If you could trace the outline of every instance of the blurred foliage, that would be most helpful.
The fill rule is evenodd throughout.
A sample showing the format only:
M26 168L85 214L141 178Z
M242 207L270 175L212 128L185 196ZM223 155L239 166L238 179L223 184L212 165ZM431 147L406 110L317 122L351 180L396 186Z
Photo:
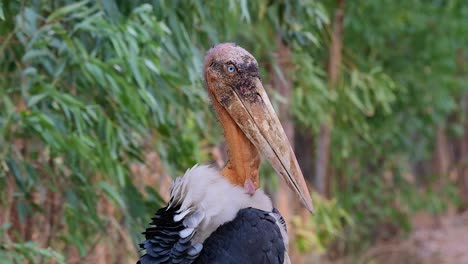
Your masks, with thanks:
M348 228L354 229L355 224L351 215L339 204L338 204L336 199L327 200L316 194L312 194L312 198L314 202L315 210L314 217L310 218L310 221L304 221L304 219L299 216L295 216L292 221L298 238L294 242L301 252L308 252L315 251L321 253L325 251L338 239L345 239L342 237L345 233L345 229Z
M391 1L347 1L344 15L343 60L339 82L335 89L329 89L326 70L332 26L326 25L321 41L324 45L314 48L293 46L294 80L293 110L298 124L312 130L316 136L322 122L332 122L331 170L335 177L333 188L339 205L353 217L355 225L348 228L343 238L345 251L352 254L358 248L369 245L379 238L378 231L386 226L407 230L411 229L409 219L410 214L419 210L441 213L449 207L460 203L454 182L435 180L447 175L435 175L431 172L420 175L416 169L431 160L435 146L437 126L444 125L455 140L463 135L463 98L468 92L466 67L468 43L468 9L463 1L408 1L402 4ZM325 1L329 16L333 18L336 1Z
M466 84L468 74L461 64L468 59L463 53L468 47L468 9L463 1L408 1L400 4L390 1L371 2L367 1L354 1L346 7L344 60L342 85L347 91L353 86L354 72L368 69L366 76L374 75L368 83L369 94L359 85L362 108L352 100L354 107L347 107L340 102L333 107L337 113L343 108L348 113L336 114L333 141L335 150L332 161L340 178L336 194L341 204L355 216L356 222L363 223L354 239L359 244L363 236L373 240L379 227L384 223L409 229L409 213L423 209L436 213L445 210L443 205L457 203L457 196L452 183L433 179L444 175L425 174L419 176L415 167L431 159L436 139L437 126L446 124L449 131L463 125L460 120L453 122L453 115L467 115L461 112L463 94L468 92ZM449 134L455 138L462 134ZM427 184L421 191L421 183ZM443 182L448 186L438 186ZM355 112L362 109L366 111Z
M5 224L0 227L0 235L3 239L2 240L2 244L0 247L0 264L19 263L24 263L27 261L30 263L35 263L37 259L41 259L45 261L56 261L56 263L62 264L66 263L62 255L49 248L47 249L40 248L35 242L15 243L10 240L6 231L10 228L9 224Z
M21 253L24 259L36 259L50 251L39 247L49 247L66 255L69 246L76 247L82 258L91 252L98 241L115 248L122 248L107 230L118 223L117 232L129 232L136 243L141 240L140 232L162 201L155 186L138 187L139 180L131 178L130 165L142 162L145 151L155 151L159 154L165 171L175 177L195 163L209 161L208 146L219 141L221 133L212 114L203 86L201 69L204 53L212 44L227 40L236 41L258 53L260 59L274 61L268 56L275 48L270 42L283 27L285 36L290 35L305 45L314 40L312 32L306 32L327 17L314 8L316 1L283 3L235 1L214 1L206 5L201 1L156 1L150 3L111 1L58 1L2 2L1 23L0 68L0 119L1 207L17 215L23 226L50 213L44 202L50 197L58 197L60 205L57 210L59 225L52 231L46 231L41 245L26 241L22 244L11 244L8 237L19 243L26 239L17 226L9 227L7 236L0 238L1 243L7 245L0 250L10 261L21 262ZM116 210L111 215L100 207L104 201L110 202ZM298 25L298 19L313 18L311 24ZM259 27L265 29L263 34L251 34ZM127 252L130 258L135 258L135 252ZM239 23L248 27L250 31L243 30Z
M52 258L60 262L66 259L66 245L76 246L81 256L87 256L97 241L119 248L120 241L113 241L106 227L116 224L121 232L131 234L135 245L142 239L139 235L151 215L163 202L155 186L143 187L130 173L130 165L144 162L144 152L154 151L159 154L165 171L175 177L195 163L210 162L209 147L221 140L221 131L211 110L202 83L203 55L212 44L228 41L236 42L253 53L261 65L262 76L275 105L285 103L269 84L273 74L291 77L294 83L291 108L296 124L315 136L321 122L333 120L331 155L331 167L338 180L334 183L336 199L328 201L317 198L317 215L308 223L295 222L305 232L297 244L303 250L326 248L339 239L348 251L373 241L377 229L386 223L409 229L408 215L413 210L429 210L435 213L444 210L444 204L457 199L452 187L421 190L404 176L413 171L414 165L430 159L434 143L434 127L460 111L460 98L467 93L467 71L457 64L457 53L466 61L468 52L468 8L462 0L396 1L346 1L342 74L336 89L329 89L326 70L331 27L335 1L298 0L290 1L222 1L180 0L126 1L112 0L75 2L70 0L38 1L1 1L0 11L0 208L14 207L21 222L48 214L41 202L47 195L57 195L61 200L60 223L46 246L26 241L7 224L0 231L0 258L16 262ZM276 58L278 39L290 48L293 69L283 73ZM102 212L98 205L104 200L111 202L116 210L111 214ZM450 122L450 131L459 136L463 128L459 122ZM416 182L429 183L432 175L420 175ZM271 176L272 172L267 169L262 172Z
M4 147L0 155L7 177L14 177L18 188L15 195L20 218L24 219L42 211L30 194L34 192L59 192L65 201L63 214L65 226L80 226L62 234L59 242L76 245L83 255L89 246L90 237L102 231L108 220L98 213L98 201L103 197L113 202L119 210L120 221L129 229L140 227L145 223L140 219L159 204L160 200L146 200L133 184L128 172L128 164L141 158L141 151L151 135L159 139L154 145L167 160L179 157L177 166L192 164L199 158L194 145L199 144L202 131L200 125L202 112L192 111L187 106L204 108L201 83L197 80L186 79L187 74L197 68L189 65L174 72L179 65L164 57L161 42L170 35L170 31L164 23L156 18L150 5L143 5L136 8L119 24L112 23L98 6L84 1L57 8L53 3L21 8L16 16L11 18L15 23L2 45L2 87L0 108L4 109L0 115L1 130L0 141ZM169 171L175 166L167 162ZM179 113L172 116L167 113Z

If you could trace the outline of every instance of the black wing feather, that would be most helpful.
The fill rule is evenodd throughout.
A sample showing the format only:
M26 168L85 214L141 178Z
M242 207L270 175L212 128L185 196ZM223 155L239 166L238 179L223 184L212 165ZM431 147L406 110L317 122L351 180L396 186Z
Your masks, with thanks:
M200 264L215 263L236 264L240 263L247 264L283 264L285 252L285 247L279 227L276 223L276 219L267 212L257 209L251 208L247 208L239 211L235 219L219 227L204 243L203 249L195 263Z
M139 264L168 263L177 263L188 264L192 263L194 258L198 257L199 250L193 250L191 243L191 239L195 233L190 234L188 237L182 238L180 237L179 232L185 229L185 227L182 220L175 222L174 217L180 208L180 204L171 208L165 207L158 210L153 218L149 228L148 227L144 233L146 240L140 244L140 248L145 250L146 252L137 263Z
M191 245L191 239L194 233L184 239L180 237L179 232L185 229L182 221L174 222L174 217L181 205L170 208L165 207L159 210L152 219L150 226L144 233L146 239L139 247L147 252L138 260L139 264L165 263L198 264L236 264L240 263L247 264L283 264L286 249L282 237L281 232L274 217L268 212L253 208L241 209L234 220L219 227L203 244L203 249L201 253Z

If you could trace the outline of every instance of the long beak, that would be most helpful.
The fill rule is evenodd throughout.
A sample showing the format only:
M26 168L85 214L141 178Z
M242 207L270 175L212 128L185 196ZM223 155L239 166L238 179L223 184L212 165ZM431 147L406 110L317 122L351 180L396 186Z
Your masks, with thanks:
M217 100L225 109L247 137L270 163L275 170L290 186L298 195L305 207L313 214L313 206L311 197L302 173L294 153L281 124L274 110L262 84L258 77L254 77L254 85L249 88L247 93L242 94L243 90L231 87L224 89L223 93L213 93ZM224 99L229 97L229 101Z

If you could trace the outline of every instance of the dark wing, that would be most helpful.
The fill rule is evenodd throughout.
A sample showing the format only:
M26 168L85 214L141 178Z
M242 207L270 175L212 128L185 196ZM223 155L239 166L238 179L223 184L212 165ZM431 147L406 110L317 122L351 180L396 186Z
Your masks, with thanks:
M145 250L146 254L143 255L138 262L138 264L161 263L179 263L188 264L192 263L199 254L202 248L202 244L191 245L191 239L195 233L193 228L187 228L183 222L183 218L179 221L174 221L174 216L178 214L176 211L180 209L180 205L169 208L167 207L159 209L153 218L149 228L148 227L144 233L146 239L140 246L140 248Z
M203 244L203 249L195 263L200 264L220 263L227 264L250 264L283 264L285 253L285 247L279 226L276 224L276 220L270 213L257 209L251 208L247 208L239 211L235 219L219 227Z

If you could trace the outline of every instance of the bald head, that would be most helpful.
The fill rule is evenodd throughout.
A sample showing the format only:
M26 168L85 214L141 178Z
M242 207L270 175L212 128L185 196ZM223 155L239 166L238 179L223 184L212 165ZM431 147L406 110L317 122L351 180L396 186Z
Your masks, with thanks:
M219 81L223 79L226 80L231 79L236 76L243 78L259 77L258 64L256 60L248 51L233 43L223 43L215 46L208 51L204 63L205 81ZM211 77L211 80L207 79Z

